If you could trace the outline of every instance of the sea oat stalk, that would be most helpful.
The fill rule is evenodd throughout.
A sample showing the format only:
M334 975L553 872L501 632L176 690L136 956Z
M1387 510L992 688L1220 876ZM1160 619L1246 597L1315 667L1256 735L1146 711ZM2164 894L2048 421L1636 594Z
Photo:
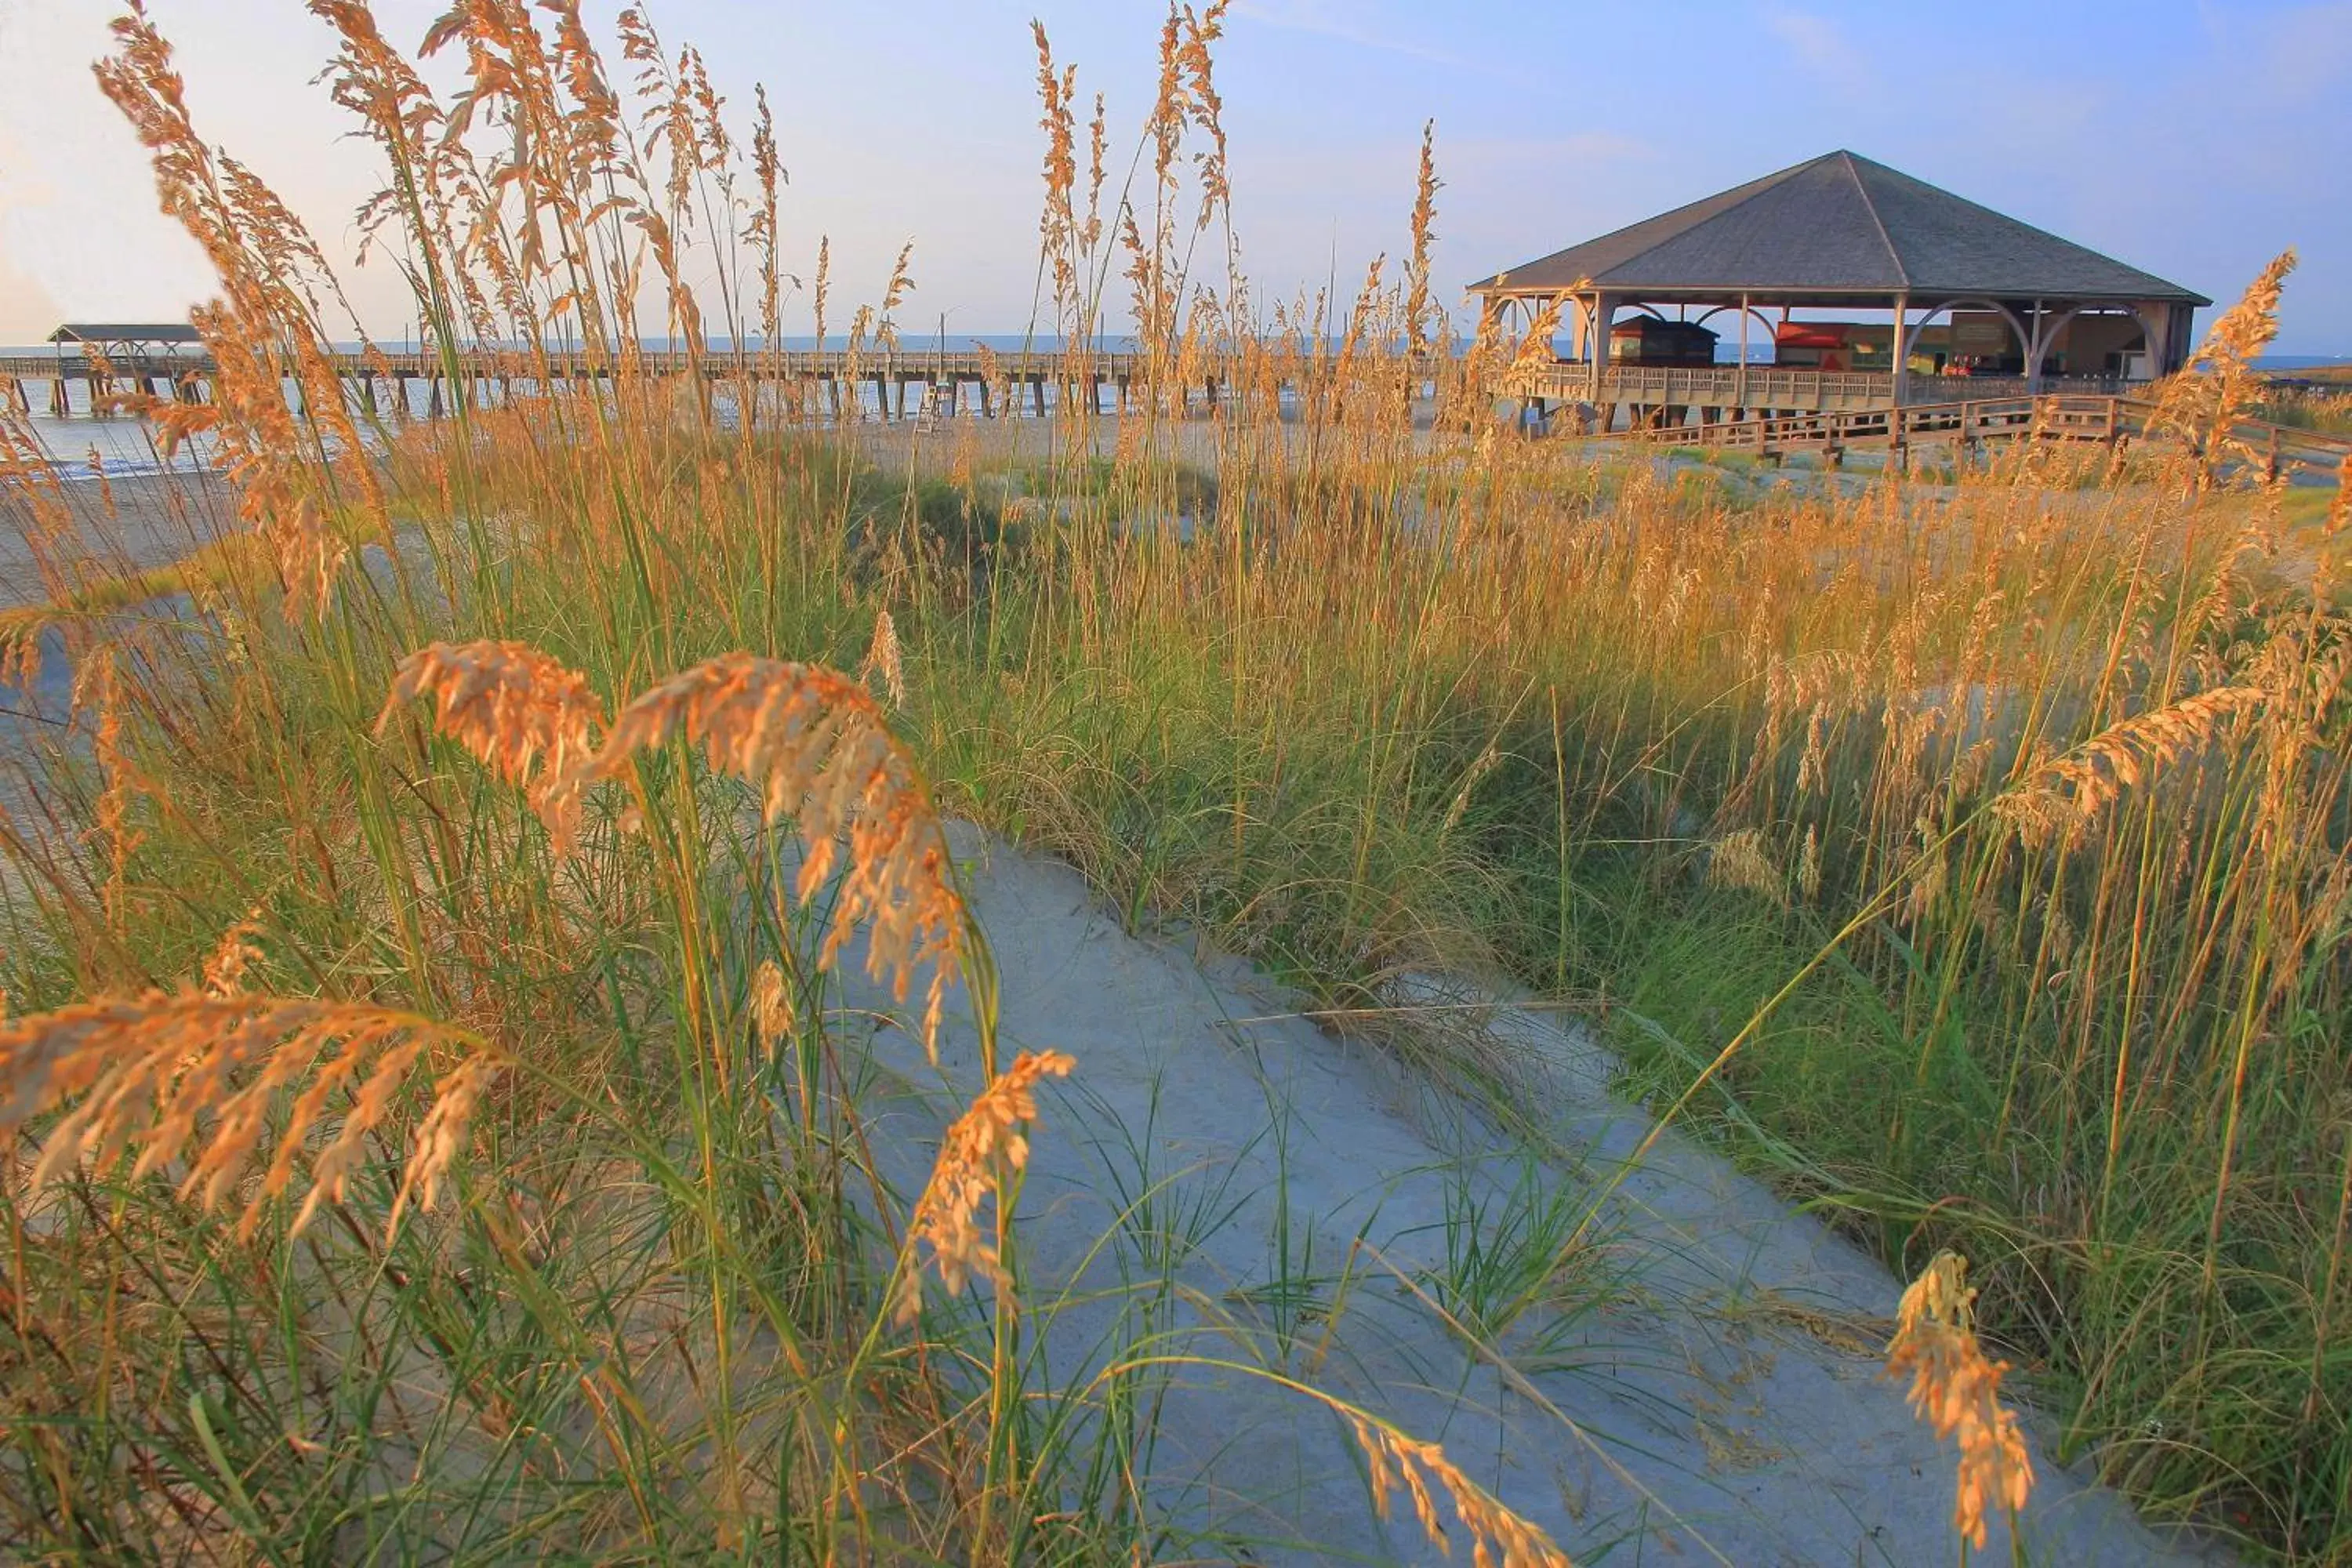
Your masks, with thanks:
M341 1127L310 1159L310 1190L290 1227L299 1234L323 1203L339 1201L404 1085L419 1078L435 1089L387 1226L394 1228L410 1200L433 1207L484 1086L502 1064L474 1037L412 1013L364 1004L256 995L151 993L138 997L93 1001L17 1019L0 1028L0 1139L12 1140L46 1111L79 1100L47 1134L32 1177L37 1186L83 1163L102 1171L135 1151L134 1180L188 1157L177 1190L212 1208L228 1197L255 1157L276 1142L267 1169L245 1200L239 1232L249 1235L268 1204L289 1189L315 1128L340 1089L350 1097ZM436 1079L428 1058L435 1047L463 1049L462 1058ZM278 1100L307 1076L310 1084L278 1118Z
M972 1277L986 1279L1002 1291L1007 1286L999 1249L974 1222L981 1204L994 1190L1003 1203L1010 1179L1025 1168L1029 1146L1024 1128L1037 1118L1034 1087L1045 1077L1066 1077L1076 1064L1066 1054L1026 1051L980 1094L946 1132L931 1176L919 1200L909 1226L906 1265L901 1269L897 1313L901 1321L911 1321L919 1310L921 1270L913 1256L918 1247L928 1247L943 1287L954 1294Z
M1953 1524L1979 1550L1985 1545L1987 1507L1998 1503L2012 1517L2025 1505L2033 1482L2031 1464L2015 1414L1999 1403L1999 1386L2008 1364L1986 1359L1972 1330L1975 1290L1965 1284L1967 1263L1954 1252L1940 1251L1906 1291L1899 1307L1897 1330L1887 1350L1887 1376L1911 1375L1908 1400L1915 1414L1929 1424L1938 1437L1955 1437L1960 1453Z
M929 970L920 1036L933 1055L947 985L978 952L968 912L956 889L945 833L918 768L890 730L880 705L861 683L831 668L733 653L704 662L645 692L618 714L601 750L552 788L570 808L579 788L624 773L636 753L679 737L702 750L710 766L758 788L767 822L793 816L806 847L794 894L806 905L832 877L845 840L849 859L818 962L829 967L859 923L869 921L867 973L903 1004L918 970Z

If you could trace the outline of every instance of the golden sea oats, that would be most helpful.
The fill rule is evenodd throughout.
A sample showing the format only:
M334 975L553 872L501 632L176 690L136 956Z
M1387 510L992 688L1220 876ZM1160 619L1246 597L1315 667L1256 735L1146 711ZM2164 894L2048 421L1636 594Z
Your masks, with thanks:
M903 708L906 701L906 690L900 646L892 617L887 608L878 613L865 667L866 671L880 674L893 708Z
M1465 772L1443 821L1440 837L1450 836L1466 814L1469 803L1477 784L1500 763L1501 756L1495 741L1491 739Z
M1432 1543L1449 1557L1452 1548L1429 1485L1433 1479L1448 1498L1462 1526L1471 1536L1474 1568L1573 1568L1570 1558L1538 1527L1516 1514L1475 1483L1448 1458L1440 1444L1417 1442L1389 1426L1345 1411L1368 1461L1376 1514L1386 1521L1390 1489L1400 1485L1412 1501L1418 1522Z
M826 349L826 310L829 297L830 280L829 235L821 235L814 272L813 294L813 310L815 349L821 353Z
M762 961L754 975L750 999L753 1021L762 1045L771 1050L794 1030L796 1020L792 987L774 960Z
M243 978L251 963L263 955L254 938L260 933L260 906L255 905L240 921L229 927L203 967L203 992L215 998L233 996L243 989Z
M969 916L956 889L946 837L918 768L888 728L886 715L864 685L829 668L762 658L739 651L699 664L644 692L618 714L602 748L558 787L572 800L584 785L622 773L636 753L679 737L702 750L710 766L758 788L766 821L794 816L807 852L795 885L802 904L813 900L834 871L845 837L850 855L818 963L829 966L860 921L869 922L867 973L903 1003L918 969L930 969L920 1037L933 1055L946 990L971 951Z
M1043 110L1039 127L1046 132L1047 145L1044 162L1045 197L1040 218L1041 249L1050 263L1057 310L1066 321L1078 294L1077 263L1074 254L1078 227L1072 197L1077 178L1073 104L1076 89L1076 66L1056 70L1046 30L1042 21L1032 19L1033 37L1038 58L1038 84Z
M772 112L763 84L754 84L756 111L752 142L752 167L760 200L746 224L746 238L760 253L761 352L772 358L782 353L782 280L784 276L778 264L779 224L778 185L784 174L779 161Z
M37 609L0 612L0 685L12 685L26 690L38 681L43 667L41 642L49 620Z
M983 381L983 396L994 408L1010 413L1011 386L1009 374L992 347L983 342L975 345Z
M894 313L907 294L917 289L908 269L914 241L910 239L902 246L887 280L878 313L876 340L886 351L896 352L899 342Z
M942 1286L951 1294L961 1290L968 1279L978 1275L1002 1289L1006 1285L995 1245L973 1224L980 1205L1003 1173L1024 1169L1029 1147L1023 1127L1037 1119L1034 1088L1043 1077L1066 1077L1076 1064L1067 1055L1050 1051L1022 1053L1010 1068L997 1077L946 1131L932 1173L916 1206L908 1235L908 1266L902 1269L897 1316L904 1323L919 1312L921 1268L911 1258L918 1244L929 1247Z
M2291 248L2275 258L2249 285L2242 297L2216 319L2205 340L2182 370L2164 379L2153 389L2157 406L2149 419L2150 429L2182 438L2193 455L2192 485L2200 490L2211 487L2224 461L2234 456L2252 462L2260 456L2233 432L2263 394L2254 362L2276 335L2278 308L2285 279L2297 264L2296 252Z
M956 441L950 455L949 483L963 496L967 507L975 507L974 463L977 457L978 435L976 423L968 417L961 421Z
M1706 876L1708 886L1755 892L1783 903L1788 892L1783 877L1765 851L1763 835L1759 829L1743 828L1724 836L1708 846Z
M568 847L576 824L577 786L573 774L593 753L595 730L604 722L604 707L583 675L525 644L483 640L459 645L436 643L408 656L399 666L375 729L380 735L399 708L423 695L435 699L436 726L508 782L522 789L561 849Z
M110 873L103 895L109 921L120 921L131 858L144 836L129 823L131 798L144 787L129 760L122 739L121 677L112 647L101 646L89 654L76 676L70 700L75 709L95 708L98 716L91 752L101 773L101 789L94 809L93 831L103 837L110 856Z
M1916 1415L1928 1422L1938 1437L1955 1437L1960 1451L1954 1524L1979 1550L1985 1545L1987 1506L1998 1502L2012 1516L2025 1505L2033 1483L2030 1460L2015 1414L1999 1404L1999 1385L2008 1363L1987 1361L1973 1332L1973 1289L1965 1286L1966 1260L1948 1250L1937 1253L1901 1298L1896 1331L1888 1347L1886 1376L1911 1375L1908 1401Z
M116 52L93 68L100 89L124 115L150 155L162 207L203 248L226 293L226 302L191 312L212 360L219 464L233 479L241 515L276 548L289 609L322 616L347 548L297 485L305 447L285 390L289 378L300 385L306 408L349 451L362 446L343 403L331 353L320 337L316 278L332 289L320 252L290 211L242 167L219 153L194 128L170 47L148 19L135 10L111 23ZM353 471L369 512L381 526L386 522L373 470L362 463Z
M1433 156L1433 121L1425 121L1421 146L1415 201L1410 221L1412 245L1406 273L1409 289L1404 307L1407 354L1417 358L1428 345L1426 322L1430 310L1430 249L1433 239L1434 194L1444 184L1435 174Z
M292 1226L299 1233L322 1202L339 1201L349 1176L367 1160L371 1134L386 1121L396 1095L434 1045L472 1047L465 1059L438 1079L435 1100L420 1128L392 1215L395 1224L412 1192L429 1208L457 1150L481 1088L501 1065L467 1036L414 1014L364 1004L251 995L150 994L95 1001L14 1020L0 1029L0 1141L16 1137L32 1120L69 1100L80 1100L48 1132L33 1175L37 1185L53 1179L87 1157L102 1169L135 1150L134 1180L190 1153L201 1124L210 1134L191 1157L178 1190L215 1207L274 1135L276 1152L244 1211L239 1232L249 1233L267 1203L287 1191L310 1134L338 1089L350 1089L351 1103L336 1133L310 1160L310 1191ZM270 1119L280 1097L309 1073L312 1078L272 1132Z
M1512 358L1508 372L1509 379L1515 380L1550 363L1553 357L1552 339L1558 329L1569 294L1564 292L1541 305L1531 321Z
M2089 823L2123 793L2210 742L2233 718L2264 705L2269 695L2259 687L2221 687L2189 696L2173 704L2118 721L2068 754L2045 764L2025 782L2016 801L2005 803L2004 815L2020 823L2038 815L2032 795L2057 794L2053 786L2067 785L2077 822Z

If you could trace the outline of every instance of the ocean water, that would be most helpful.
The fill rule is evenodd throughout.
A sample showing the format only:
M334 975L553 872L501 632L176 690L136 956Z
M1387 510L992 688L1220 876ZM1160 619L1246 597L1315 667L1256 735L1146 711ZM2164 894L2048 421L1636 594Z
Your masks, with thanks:
M217 446L205 432L192 434L167 460L156 444L152 424L141 416L90 413L84 383L68 382L70 413L62 418L48 412L49 384L44 380L26 387L35 410L25 421L68 481L91 481L100 477L183 471L214 463ZM898 406L885 410L872 384L862 382L848 393L867 420L901 411ZM422 382L403 384L412 420L426 418L429 392ZM713 405L721 425L731 425L736 412L724 386L719 389ZM373 430L353 397L353 413L363 441L373 446ZM1012 414L1024 417L1032 407L1027 395L1012 398ZM902 411L911 417L920 398L919 390L907 395ZM809 405L808 416L822 422L822 395ZM1049 406L1059 402L1058 390L1049 386L1045 393ZM971 408L973 394L967 386L961 406ZM479 395L496 397L497 390L486 386ZM517 380L518 392L528 390L526 383ZM379 407L386 392L379 386Z
M59 419L46 413L46 399L37 400L43 410L30 417L31 430L68 480L94 481L101 472L110 476L147 474L211 466L214 445L202 432L186 440L168 462L155 445L153 428L145 419L118 416L92 417L84 413Z

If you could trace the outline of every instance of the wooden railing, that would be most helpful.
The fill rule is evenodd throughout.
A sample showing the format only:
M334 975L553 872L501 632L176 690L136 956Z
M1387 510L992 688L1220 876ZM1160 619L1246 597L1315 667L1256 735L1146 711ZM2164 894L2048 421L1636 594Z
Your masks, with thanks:
M1079 373L1059 352L1008 352L987 357L975 353L869 350L854 356L844 351L745 351L740 358L722 348L704 353L705 374L726 379L741 370L758 376L821 379L855 374L860 378L985 380L991 372L1006 380L1058 379ZM337 374L354 379L373 374L415 381L445 376L448 368L436 353L404 350L368 355L339 352L334 357ZM193 376L209 380L217 370L209 353L122 357L106 362L109 372L119 381ZM87 380L94 365L79 354L0 356L0 378ZM525 379L538 374L538 360L518 350L467 350L457 356L460 374ZM1087 360L1086 373L1101 381L1138 379L1147 367L1147 356L1098 351ZM557 379L580 379L606 374L609 361L575 350L561 350L546 355L547 373ZM683 348L646 350L634 362L655 373L686 371L688 359Z
M2115 443L2146 437L2156 405L2145 398L2055 393L2044 395L1979 398L1864 410L1832 410L1792 416L1693 425L1646 426L1620 433L1619 439L1772 454L1804 448L1837 452L1851 447L1895 448L1952 443L1975 443L2028 438ZM2338 469L2352 451L2352 439L2252 419L2240 419L2231 428L2231 440L2274 475L2294 465Z
M1894 406L1897 401L1895 375L1890 372L1835 372L1767 365L1660 366L1611 365L1604 367L1596 391L1590 363L1568 362L1538 366L1507 377L1500 390L1506 395L1549 401L1732 409L1857 410ZM1912 374L1905 378L1904 403L1936 404L1952 401L1956 393L1973 402L2028 395L2036 390L2022 377L1949 377ZM2043 377L2037 388L2042 394L2126 395L2133 384L2114 377Z

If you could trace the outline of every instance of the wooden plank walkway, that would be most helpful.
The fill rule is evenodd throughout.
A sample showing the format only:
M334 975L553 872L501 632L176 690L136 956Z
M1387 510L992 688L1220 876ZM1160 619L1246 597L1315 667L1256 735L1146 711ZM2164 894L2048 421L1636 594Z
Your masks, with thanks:
M1507 373L1498 390L1502 395L1543 403L1591 404L1598 407L1620 407L1805 412L1861 411L1887 408L1900 402L1925 405L1948 401L1955 391L1975 402L2032 395L2130 395L2134 384L2108 376L2047 376L2034 388L2022 376L1961 378L1909 374L1901 398L1892 372L1823 371L1769 365L1656 366L1613 363L1602 367L1596 390L1590 363L1560 361Z
M2118 445L2145 438L2155 405L2144 398L2062 394L1989 398L1686 425L1652 425L1615 433L1610 439L1756 453L1769 458L1807 449L1835 458L1853 448L1903 452L1915 448L2030 439ZM2274 476L2296 466L2338 472L2352 449L2352 439L2246 418L2234 425L2231 435Z

